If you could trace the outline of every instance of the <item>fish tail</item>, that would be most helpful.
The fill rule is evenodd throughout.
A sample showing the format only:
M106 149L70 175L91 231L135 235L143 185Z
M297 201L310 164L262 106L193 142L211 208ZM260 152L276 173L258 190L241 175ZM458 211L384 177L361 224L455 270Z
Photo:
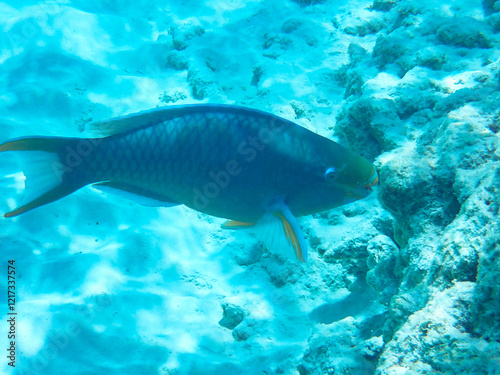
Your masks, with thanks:
M57 200L77 190L85 185L77 175L77 173L70 173L75 170L63 162L64 157L68 155L68 151L74 150L75 140L80 140L78 138L44 137L28 137L26 138L19 138L8 141L0 145L0 152L12 151L16 152L16 156L21 158L23 172L26 178L25 183L25 193L22 205L14 210L3 215L7 218L16 216L41 206Z

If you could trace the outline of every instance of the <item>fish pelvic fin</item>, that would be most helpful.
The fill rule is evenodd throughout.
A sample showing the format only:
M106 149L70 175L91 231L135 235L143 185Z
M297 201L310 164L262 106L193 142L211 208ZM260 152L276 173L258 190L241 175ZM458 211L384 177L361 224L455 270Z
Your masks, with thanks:
M3 214L7 218L17 216L33 209L57 200L73 192L84 185L74 184L75 177L68 178L68 172L73 170L64 165L61 159L64 151L75 138L46 137L32 137L30 138L20 138L8 141L0 145L0 152L13 151L21 160L23 172L26 178L25 183L25 192L22 205L11 212Z
M270 207L268 211L259 221L256 226L257 234L269 250L285 256L292 259L295 258L302 262L307 262L307 246L304 237L297 220L291 212L285 203L277 203Z
M132 200L141 205L151 207L170 207L180 205L180 203L167 201L162 197L158 196L152 192L140 187L129 184L110 181L108 181L97 183L91 186L105 193L111 193L126 199Z

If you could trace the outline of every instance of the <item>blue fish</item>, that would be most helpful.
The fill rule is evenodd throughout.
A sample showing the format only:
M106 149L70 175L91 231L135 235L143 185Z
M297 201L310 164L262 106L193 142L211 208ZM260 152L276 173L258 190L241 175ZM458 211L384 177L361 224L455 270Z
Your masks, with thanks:
M92 138L27 137L10 140L0 145L0 152L13 151L24 157L23 170L26 177L24 204L3 216L13 217L59 199L87 185L134 199L145 205L156 206L184 205L201 212L218 217L229 219L222 227L230 229L255 227L268 247L292 254L302 261L307 260L307 247L296 217L321 212L366 197L378 180L377 173L370 162L336 143L280 117L254 109L229 105L208 105L204 104L164 107L90 124L89 128L99 136Z

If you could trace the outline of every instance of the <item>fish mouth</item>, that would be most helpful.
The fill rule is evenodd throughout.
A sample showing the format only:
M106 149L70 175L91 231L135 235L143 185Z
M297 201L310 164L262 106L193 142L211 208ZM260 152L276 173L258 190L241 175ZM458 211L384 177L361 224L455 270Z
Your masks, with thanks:
M379 181L378 175L374 168L374 170L363 186L351 187L347 193L346 191L346 201L350 202L365 198L370 195L373 191L373 187L377 185Z

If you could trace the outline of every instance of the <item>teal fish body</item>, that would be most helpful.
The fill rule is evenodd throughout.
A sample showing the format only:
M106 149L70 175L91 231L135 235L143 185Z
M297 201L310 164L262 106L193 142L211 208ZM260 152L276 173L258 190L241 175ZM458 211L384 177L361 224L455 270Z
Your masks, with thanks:
M166 206L181 204L207 214L232 220L228 227L251 226L270 213L289 228L299 227L291 222L296 217L326 210L367 196L378 179L372 163L334 142L282 118L260 111L242 107L225 105L187 105L161 108L90 124L90 130L99 133L99 138L56 138L46 137L20 138L0 145L0 151L33 151L44 156L51 165L33 175L31 186L37 186L37 192L31 192L29 201L5 216L14 216L62 197L86 185L139 198L151 205ZM297 253L297 247L304 247L303 240L291 229L283 227L287 240ZM27 175L26 190L31 178ZM44 183L35 184L43 177Z

